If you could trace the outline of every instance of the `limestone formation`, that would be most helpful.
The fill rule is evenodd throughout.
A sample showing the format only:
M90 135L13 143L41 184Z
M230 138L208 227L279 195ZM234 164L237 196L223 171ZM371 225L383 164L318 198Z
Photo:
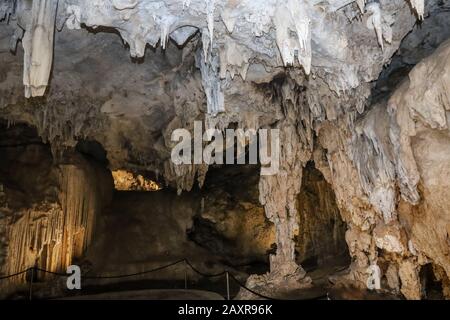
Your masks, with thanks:
M390 293L410 299L426 298L432 281L440 283L439 295L450 298L450 129L450 2L445 0L260 0L93 0L1 0L0 5L0 259L0 274L10 274L35 265L59 272L74 260L96 258L97 270L109 262L124 271L138 271L170 257L179 258L186 249L197 256L210 254L215 268L251 260L270 265L266 273L246 275L246 285L267 295L279 295L315 285L302 264L310 253L323 263L332 255L342 253L344 239L351 261L347 271L331 278L334 284L367 289L373 270L380 270L378 293ZM276 129L280 136L279 167L273 174L248 177L246 169L228 169L228 165L176 164L171 160L172 132L179 128L194 133L195 121L202 121L203 127L225 133L227 129ZM120 241L119 249L106 258L104 246L107 241ZM332 230L326 244L315 243L321 230ZM126 206L130 200L141 201L127 217ZM240 135L235 141L250 150L250 142ZM109 236L108 230L119 230L122 225L129 229ZM256 298L243 289L237 297ZM141 242L133 247L126 241L131 238ZM251 196L242 189L250 183ZM12 175L6 168L11 166L17 169ZM26 282L26 274L14 284ZM129 259L120 260L126 250ZM160 228L164 236L154 236ZM266 171L264 164L255 170Z

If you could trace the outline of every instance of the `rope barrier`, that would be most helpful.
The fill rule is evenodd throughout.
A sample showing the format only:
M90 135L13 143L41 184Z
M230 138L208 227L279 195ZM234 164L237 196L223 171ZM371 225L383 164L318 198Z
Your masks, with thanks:
M131 274L120 275L106 276L85 276L82 278L89 279L113 279L124 278L128 277L137 276L154 272L162 270L173 266L185 261L185 259L181 259L181 260L176 261L167 265L161 266L153 269L135 273Z
M83 276L84 279L114 279L132 277L150 273L162 270L184 262L188 266L196 273L203 277L208 278L214 278L226 275L227 279L227 296L229 300L229 285L228 276L235 281L238 286L261 298L269 300L281 300L276 298L270 297L259 293L251 289L246 286L235 277L232 273L227 270L214 274L209 274L202 272L192 265L188 259L185 258L169 264L152 269L130 274L119 275L105 276L97 275L99 276ZM68 274L64 273L55 272L35 267L31 267L29 268L17 273L0 277L0 280L9 279L18 276L32 270L34 274L34 272L38 271L63 277L68 277ZM322 296L310 299L301 299L304 300L315 300L327 297L327 295Z
M32 268L29 268L27 269L17 273L5 276L0 277L0 280L2 280L14 277L22 274L25 273L31 269Z
M259 293L247 287L240 282L234 275L230 273L229 276L241 287L253 294L260 297L261 298L269 300L280 300L275 298L266 296Z
M28 268L30 269L34 269L34 270L50 274L53 274L54 275L67 277L69 275L65 273L51 272L53 271L51 271L39 268Z
M227 272L228 271L223 271L216 274L207 274L202 272L197 269L186 259L185 260L187 264L193 271L202 276L208 278L213 278L221 276L226 274Z

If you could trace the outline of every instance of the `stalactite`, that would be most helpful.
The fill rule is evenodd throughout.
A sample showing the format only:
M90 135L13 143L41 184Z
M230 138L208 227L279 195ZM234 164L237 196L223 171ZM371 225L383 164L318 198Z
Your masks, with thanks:
M214 30L214 22L215 4L215 0L206 0L207 21L207 23L210 39L210 43L211 47L213 46Z
M13 14L14 10L14 5L15 7L14 1L9 0L5 0L0 3L0 21L4 19L8 19L11 14Z
M321 44L317 48L318 58L329 55L334 50L340 51L349 46L338 39L326 45L321 42L325 29L321 30L323 21L330 28L333 22L328 17L329 13L338 14L343 11L353 9L350 5L355 2L361 11L365 8L372 14L368 23L376 32L378 43L384 48L383 39L390 44L392 40L392 34L390 18L385 18L385 11L381 15L378 9L371 13L373 7L379 6L378 2L344 0L324 2L316 0L312 1L294 0L260 1L256 4L243 0L223 3L212 0L184 0L174 7L170 2L116 0L106 5L96 1L61 1L58 21L64 21L69 29L78 29L83 25L94 28L101 26L116 29L130 48L131 57L143 57L146 45L156 46L159 41L164 49L174 27L189 27L208 30L208 33L202 32L205 52L214 45L217 50L224 43L223 36L234 31L237 24L242 35L232 40L252 50L252 58L256 57L272 67L291 66L298 62L308 75L311 71L312 51L311 40ZM23 40L25 51L24 83L27 97L43 95L47 85L52 62L52 55L54 24L58 0L34 1L36 2L18 1L22 7L32 3L32 13L23 29L27 31ZM421 20L424 13L424 0L408 0ZM332 78L340 74L342 53L332 55L336 61L331 69ZM273 39L267 36L271 28L275 29L277 47L273 46ZM12 1L8 1L2 8L3 16L10 11ZM17 14L27 16L29 10L21 7ZM215 25L216 17L221 17L225 25ZM272 65L271 58L278 54L281 59ZM338 33L340 38L345 31L342 27ZM193 11L198 15L199 19L192 17ZM312 24L313 19L322 22L317 24ZM344 82L346 89L350 85ZM43 23L37 21L39 16ZM217 44L213 43L216 36ZM331 80L328 85L333 85Z
M364 14L365 2L367 1L363 0L358 0L356 1L358 6L358 7L362 14L363 12Z
M25 34L22 40L22 44L25 52L24 57L24 71L23 82L25 86L25 94L26 98L44 95L49 80L53 57L53 45L55 21L58 1L52 0L43 0L41 1L33 1L30 21L27 25Z
M139 66L120 62L120 70L127 71L104 80L97 96L94 71L103 71L115 64L102 63L88 70L93 64L89 49L96 53L109 46L102 34L88 35L87 45L70 43L84 32L67 32L59 36L61 57L70 52L71 57L62 57L49 100L31 112L35 101L16 103L16 62L4 53L9 49L1 42L0 54L7 62L0 71L0 110L6 119L34 123L46 142L50 142L55 154L69 146L75 146L78 139L90 137L101 139L114 165L162 172L167 182L181 191L191 190L196 179L202 185L208 166L199 165L174 166L167 157L170 143L164 127L168 122L174 128L188 127L192 119L206 118L207 127L224 129L231 124L241 127L252 114L260 126L280 128L284 136L282 165L278 174L260 179L260 193L267 217L275 224L277 232L277 251L270 259L272 273L258 280L262 283L290 279L307 283L303 270L294 261L294 240L298 227L294 214L296 196L301 182L302 168L312 153L321 148L323 160L319 167L334 189L341 213L348 226L346 237L353 260L349 279L365 286L368 267L380 268L389 263L389 286L410 298L419 297L417 272L427 258L443 268L443 273L450 274L448 259L448 220L440 214L446 212L445 173L447 160L448 110L448 53L441 50L435 61L418 64L387 102L372 104L369 95L379 89L372 84L415 22L405 1L298 0L224 1L204 0L164 1L119 0L109 2L72 0L59 2L62 9L57 20L64 20L69 29L106 27L117 30L128 44L132 57L143 57L147 43L155 47L159 40L167 55L162 59L157 52ZM60 206L38 204L12 223L10 233L2 232L12 239L9 244L20 253L12 262L16 271L35 262L56 270L84 250L92 232L88 227L96 201L85 194L96 192L80 184L89 184L91 180L77 177L77 170L63 167L74 176L66 179ZM33 8L20 8L16 24L24 27L14 33L13 40L20 38L24 28L25 69L24 82L28 96L44 94L52 61L51 49L56 1L18 1ZM162 101L136 107L134 98L141 95L148 103L149 89L155 83L160 83ZM120 95L124 92L115 115L103 113L103 99L111 93ZM408 0L420 19L424 18L424 1ZM180 47L191 38L180 54L165 47L170 36ZM446 9L437 0L427 3L427 9L440 15ZM137 138L131 132L146 128L147 137L164 135L157 141ZM11 1L0 3L0 21L11 13ZM0 41L12 34L7 28L1 30ZM277 86L291 76L295 85ZM130 108L145 116L128 117ZM182 56L180 64L175 65L171 59L178 54ZM59 76L67 70L74 72L74 77ZM79 98L85 95L92 99L92 105ZM156 147L148 152L144 148L154 143ZM192 65L197 47L196 65L200 72ZM202 37L191 37L200 29ZM68 60L78 62L66 68ZM214 22L220 16L225 24ZM121 56L111 52L112 60ZM48 233L47 226L57 231ZM283 103L275 103L281 95Z
M411 5L414 9L415 10L419 20L423 20L424 16L425 6L425 1L423 0L409 0L411 4Z
M227 41L224 46L224 48L220 50L220 78L225 79L227 75L227 71L230 73L232 80L236 74L240 74L243 80L245 81L248 70L250 64L249 61L252 54L244 47L239 46L236 42L232 41Z
M62 244L63 248L68 248L62 261L63 265L70 265L73 257L80 257L91 240L95 221L95 214L99 212L100 208L100 204L98 192L95 185L90 182L90 177L81 169L73 165L65 165L61 167L62 175L62 189L61 198L62 208L65 213L65 222L66 228Z
M166 49L166 46L169 39L170 31L172 25L175 20L175 18L173 17L165 17L165 18L161 20L160 27L160 40L161 46L163 50Z
M43 268L47 268L52 271L60 270L62 266L61 261L66 251L61 247L64 231L64 213L58 204L42 204L44 205L30 209L16 222L12 225L8 227L8 247L7 262L4 269L6 274L13 274L37 265ZM24 281L26 276L24 273L22 276L10 279L16 283ZM40 257L44 257L45 261L40 260Z
M196 58L196 63L201 72L202 82L203 87L206 95L207 103L207 110L208 114L215 115L221 112L225 112L224 101L224 97L223 92L221 86L221 82L219 72L220 67L219 62L219 57L214 55L208 61L204 56L204 51L198 51Z
M382 23L381 18L382 20L381 9L380 4L376 2L372 2L367 5L367 12L371 14L367 21L367 27L370 29L374 29L377 36L377 40L382 49L384 49L383 38L382 27Z
M275 12L273 23L274 23L276 30L276 41L282 57L284 65L293 65L296 55L299 62L303 67L306 74L310 74L311 64L311 40L310 19L308 13L308 6L303 2L290 0L285 3L285 1L280 1ZM291 38L290 30L297 32L297 39Z

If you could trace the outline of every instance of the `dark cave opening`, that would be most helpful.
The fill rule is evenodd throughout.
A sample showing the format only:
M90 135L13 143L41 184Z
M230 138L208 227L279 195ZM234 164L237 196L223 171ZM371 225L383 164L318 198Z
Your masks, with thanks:
M89 157L98 162L105 165L108 165L107 152L99 142L94 140L80 140L77 144L75 148L75 150L87 157Z
M269 255L276 253L276 244L273 224L265 217L264 208L260 205L258 185L259 177L259 167L250 165L223 166L211 169L208 173L202 193L204 203L201 212L194 217L192 228L188 230L188 238L211 252L220 252L223 259L224 264L232 265L237 262L249 266L245 270L250 274L262 274L269 271ZM296 244L296 260L306 271L321 274L330 274L336 271L349 266L351 260L345 239L346 225L343 221L336 203L334 192L331 186L311 161L304 169L301 191L297 202L299 227L299 235L294 239ZM230 229L238 230L239 237L234 237ZM241 244L251 244L252 251ZM251 219L250 224L245 219ZM239 218L232 219L233 215Z
M259 195L258 186L260 167L256 165L236 165L213 166L207 173L204 185L201 191L201 205L200 210L193 218L192 227L187 230L187 235L190 240L210 252L218 253L223 264L240 270L249 274L262 274L269 271L269 264L268 255L274 240L273 225L265 216L263 207L259 204Z
M5 200L9 197L8 205L12 210L16 210L17 208L30 206L34 203L47 199L53 199L57 197L55 189L51 187L56 180L56 176L51 172L50 168L53 162L50 146L42 142L35 128L22 123L11 124L4 120L0 120L0 181ZM2 215L5 216L9 213L5 207L2 211Z
M442 281L437 278L435 271L436 266L431 263L429 263L423 266L422 265L419 275L421 281L422 291L422 298L429 300L441 300L444 298L443 293Z
M347 266L350 264L350 257L347 244L345 240L345 234L347 227L342 219L336 203L334 192L331 186L325 179L320 171L315 168L313 161L309 161L304 169L302 180L302 185L300 193L297 198L297 206L299 214L299 234L296 240L296 246L297 262L303 266L307 271L316 269L320 267Z

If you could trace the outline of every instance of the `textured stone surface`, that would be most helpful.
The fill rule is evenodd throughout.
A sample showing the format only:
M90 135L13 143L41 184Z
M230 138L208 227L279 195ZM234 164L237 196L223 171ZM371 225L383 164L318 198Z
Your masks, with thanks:
M53 160L49 147L41 143L35 132L26 126L21 125L8 129L2 128L1 146L2 150L2 169L0 175L3 193L1 208L0 230L3 232L2 251L3 262L1 266L2 274L14 274L34 266L54 272L62 271L75 260L82 257L91 242L97 216L105 204L110 201L112 186L112 179L108 171L85 159L79 154L67 152L56 164ZM1 282L2 296L10 285L23 282L28 275L24 274ZM46 278L48 274L42 274L38 277Z
M174 165L170 160L170 151L174 144L169 138L173 129L186 128L192 132L194 120L202 120L206 128L279 128L281 135L280 172L271 176L261 176L258 182L260 203L268 220L274 224L276 249L270 258L271 273L262 277L251 277L247 284L275 290L309 286L309 278L295 260L295 238L299 235L298 200L305 166L311 159L333 189L342 220L347 224L346 239L352 260L349 272L343 281L351 281L362 287L366 286L368 266L377 265L381 269L383 290L400 291L407 299L423 298L420 274L421 267L432 262L446 293L450 273L448 180L450 154L448 146L449 80L449 42L449 5L448 1L391 0L365 1L266 0L117 1L59 0L56 13L54 7L56 1L16 1L7 1L0 2L0 117L11 122L24 122L36 127L40 137L50 144L54 157L83 140L97 141L104 149L109 169L149 173L180 193L204 185L208 165ZM43 17L43 30L35 27Z

